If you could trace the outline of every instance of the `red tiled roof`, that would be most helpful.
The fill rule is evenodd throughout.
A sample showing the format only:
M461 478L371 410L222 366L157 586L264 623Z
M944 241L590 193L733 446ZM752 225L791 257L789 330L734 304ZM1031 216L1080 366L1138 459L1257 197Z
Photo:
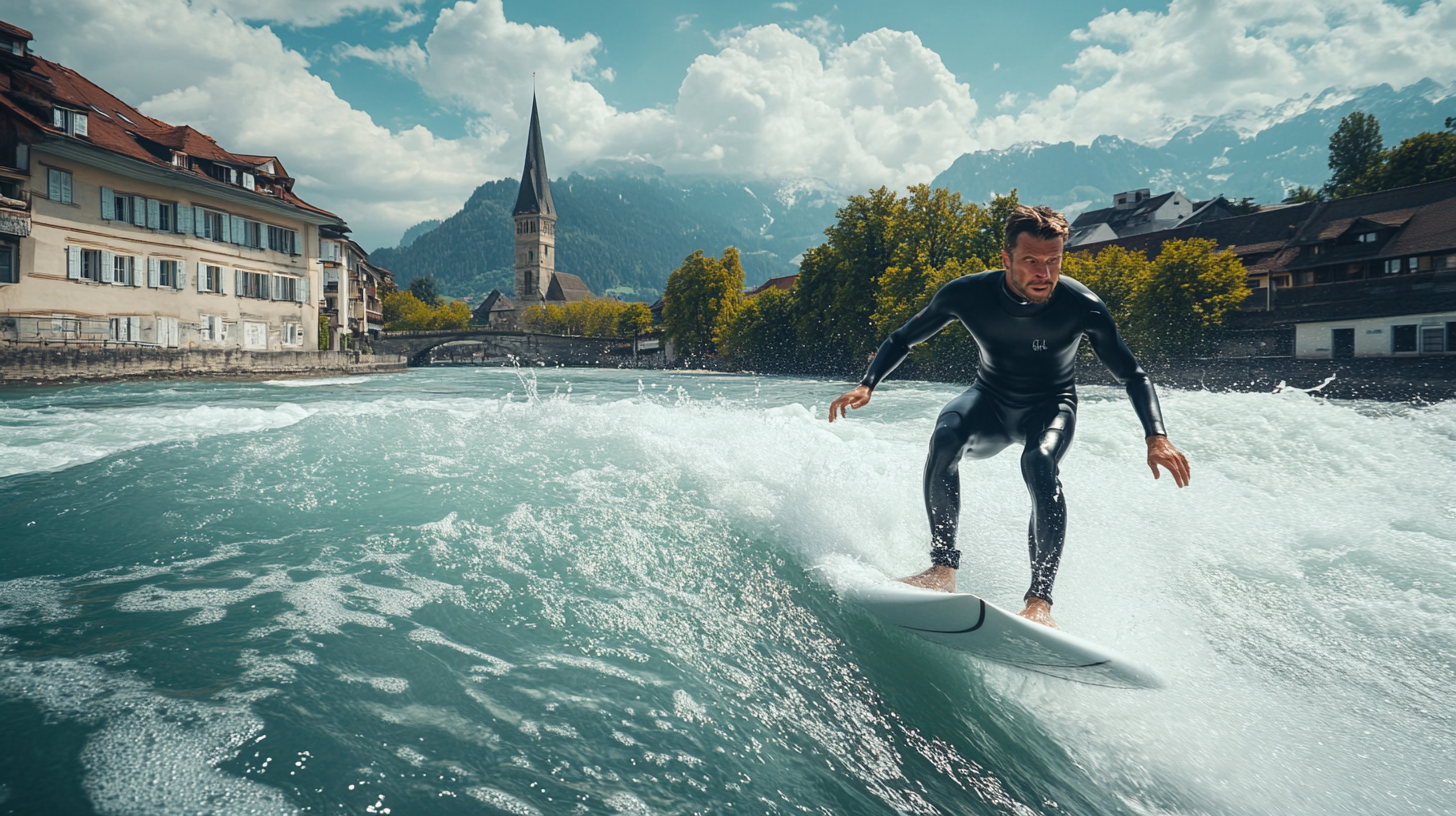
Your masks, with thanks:
M277 173L266 176L253 193L335 219L338 215L307 203L292 192L292 179L286 177L276 157L233 153L219 146L214 139L188 125L174 125L149 117L73 70L35 55L27 55L28 69L8 68L12 80L8 89L0 89L0 112L9 112L37 130L57 136L66 135L52 126L50 107L57 103L87 114L87 136L71 137L123 156L237 190L242 188L213 179L198 169L184 169L173 166L171 151L178 151L193 157L250 170L274 160Z
M752 288L745 291L745 297L752 297L761 293L769 289L776 289L784 291L791 290L797 279L797 274L793 275L771 278L761 285Z
M10 35L18 39L22 39L27 42L34 39L33 35L29 31L0 20L0 32Z

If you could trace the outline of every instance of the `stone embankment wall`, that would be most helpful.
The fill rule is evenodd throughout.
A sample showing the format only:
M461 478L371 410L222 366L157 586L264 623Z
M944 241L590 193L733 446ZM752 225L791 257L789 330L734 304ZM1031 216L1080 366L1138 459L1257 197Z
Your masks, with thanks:
M1272 392L1283 382L1286 388L1310 389L1319 387L1328 377L1335 377L1317 392L1325 397L1393 401L1434 402L1456 398L1456 355L1435 357L1330 359L1305 359L1288 357L1212 358L1144 362L1145 367L1157 385L1164 387L1246 392ZM1116 385L1105 367L1095 361L1091 363L1078 363L1078 383Z
M235 349L195 350L126 347L122 348L51 347L0 347L0 384L61 382L79 380L202 378L212 377L241 379L292 376L336 376L406 370L406 358L396 355L371 355L352 352L316 351L288 352L260 352Z

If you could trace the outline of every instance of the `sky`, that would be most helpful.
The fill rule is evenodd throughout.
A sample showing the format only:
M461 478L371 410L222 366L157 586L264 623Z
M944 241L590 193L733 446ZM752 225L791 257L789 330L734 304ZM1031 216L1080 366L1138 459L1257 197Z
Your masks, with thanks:
M1109 4L1053 0L986 2L939 0L738 0L539 0L0 0L0 19L29 29L37 54L69 66L156 119L198 127L235 152L280 156L305 199L345 217L364 247L394 245L404 229L424 219L449 217L481 182L520 175L533 88L539 100L549 167L555 178L599 160L646 161L673 173L820 179L847 192L930 181L965 152L1003 148L1024 141L1087 143L1103 133L1155 144L1189 121L1241 111L1258 111L1332 87L1405 86L1426 77L1456 83L1456 0L1141 0Z

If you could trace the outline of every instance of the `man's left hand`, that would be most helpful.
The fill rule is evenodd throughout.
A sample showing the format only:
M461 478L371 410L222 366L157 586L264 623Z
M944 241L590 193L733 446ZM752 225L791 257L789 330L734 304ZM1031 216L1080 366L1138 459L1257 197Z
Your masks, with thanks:
M1156 480L1160 478L1159 465L1166 468L1180 488L1187 486L1190 480L1190 468L1187 458L1173 446L1166 436L1152 436L1147 438L1147 462Z

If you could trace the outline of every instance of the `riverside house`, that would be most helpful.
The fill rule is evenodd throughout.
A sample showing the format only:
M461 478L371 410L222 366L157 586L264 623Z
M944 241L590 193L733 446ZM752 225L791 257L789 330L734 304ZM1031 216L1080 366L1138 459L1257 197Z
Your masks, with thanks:
M28 31L0 22L0 341L8 345L61 345L276 351L316 350L321 297L320 228L344 229L341 218L300 199L279 157L232 153L198 130L150 118L76 72L33 54Z

